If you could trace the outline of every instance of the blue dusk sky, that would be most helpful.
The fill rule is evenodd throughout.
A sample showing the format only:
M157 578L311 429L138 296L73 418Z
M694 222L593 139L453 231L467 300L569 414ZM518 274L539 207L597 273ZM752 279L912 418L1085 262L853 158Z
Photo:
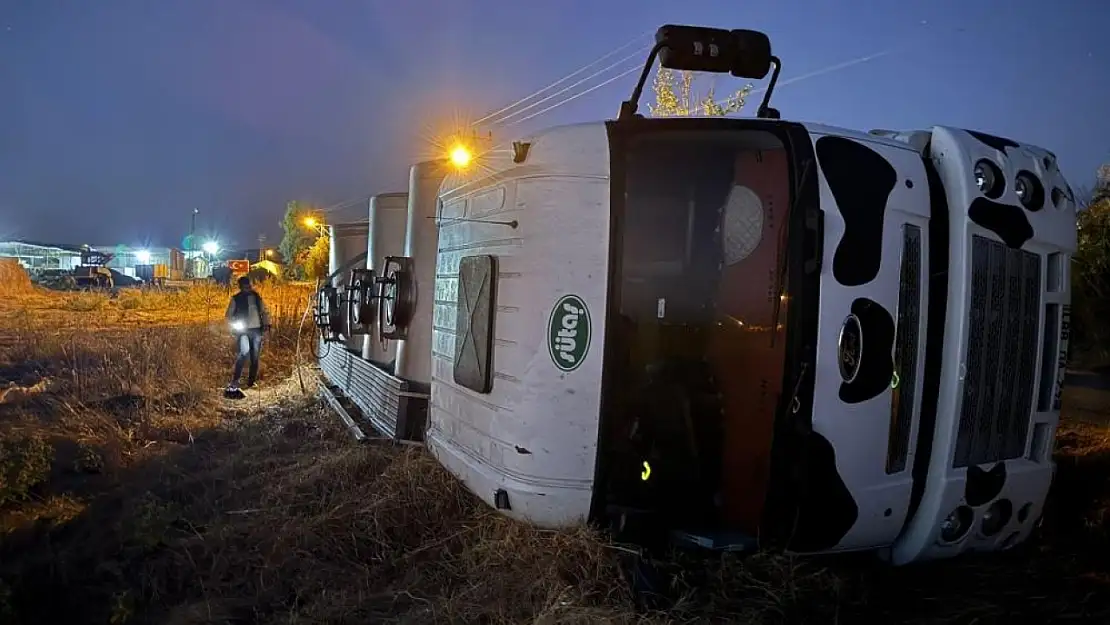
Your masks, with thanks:
M262 232L275 244L286 200L301 199L327 206L405 188L408 164L428 152L427 136L461 114L477 117L525 96L628 42L669 22L768 32L784 67L774 104L786 118L857 128L918 128L938 124L975 128L1054 150L1074 187L1090 186L1096 167L1110 160L1110 45L1104 40L1110 5L1106 0L858 1L620 0L0 0L0 235L47 241L177 245L188 231L191 210L199 207L198 232L219 235L227 246L250 247ZM634 85L633 73L532 119L506 128L500 139L548 125L611 117ZM365 201L333 213L335 219L365 217ZM643 62L638 54L580 90ZM718 94L743 83L718 77ZM557 102L571 92L517 116L517 120Z

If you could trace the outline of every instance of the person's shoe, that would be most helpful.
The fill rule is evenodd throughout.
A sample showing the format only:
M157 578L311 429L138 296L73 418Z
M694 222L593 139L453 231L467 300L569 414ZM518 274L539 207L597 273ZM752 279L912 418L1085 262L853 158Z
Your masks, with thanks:
M249 381L245 384L244 388L251 389L255 387L256 383L253 381Z

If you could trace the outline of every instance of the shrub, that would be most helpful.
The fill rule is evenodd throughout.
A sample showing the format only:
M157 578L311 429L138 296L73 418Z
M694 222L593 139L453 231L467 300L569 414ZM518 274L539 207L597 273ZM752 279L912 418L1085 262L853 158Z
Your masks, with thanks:
M1081 359L1103 364L1110 360L1110 326L1105 321L1110 313L1110 168L1104 167L1100 172L1099 183L1091 201L1078 218L1078 250L1073 260L1072 273L1073 301L1073 316L1072 353Z
M34 488L48 479L54 456L53 448L48 442L36 437L21 437L0 441L0 506L26 499Z

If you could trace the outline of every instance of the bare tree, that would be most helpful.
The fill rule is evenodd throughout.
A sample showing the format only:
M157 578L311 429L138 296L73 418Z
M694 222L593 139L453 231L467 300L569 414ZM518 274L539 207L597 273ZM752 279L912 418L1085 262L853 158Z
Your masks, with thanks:
M660 67L654 77L653 86L655 97L655 104L649 104L649 111L653 117L702 116L725 116L739 111L744 105L747 97L753 89L753 84L746 85L722 100L716 100L714 86L710 86L705 94L695 94L694 89L695 76L692 72L682 71L677 74L671 70Z

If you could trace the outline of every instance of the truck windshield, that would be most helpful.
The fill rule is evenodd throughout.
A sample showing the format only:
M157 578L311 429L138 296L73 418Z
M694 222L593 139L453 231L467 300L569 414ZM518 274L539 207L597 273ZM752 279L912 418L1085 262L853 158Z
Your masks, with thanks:
M761 516L768 483L774 421L781 394L786 353L785 322L788 305L784 264L788 217L791 204L790 155L778 136L761 130L659 132L631 137L623 161L625 177L624 215L619 254L619 352L625 356L620 377L626 425L637 452L650 458L663 488L702 518L754 532Z

